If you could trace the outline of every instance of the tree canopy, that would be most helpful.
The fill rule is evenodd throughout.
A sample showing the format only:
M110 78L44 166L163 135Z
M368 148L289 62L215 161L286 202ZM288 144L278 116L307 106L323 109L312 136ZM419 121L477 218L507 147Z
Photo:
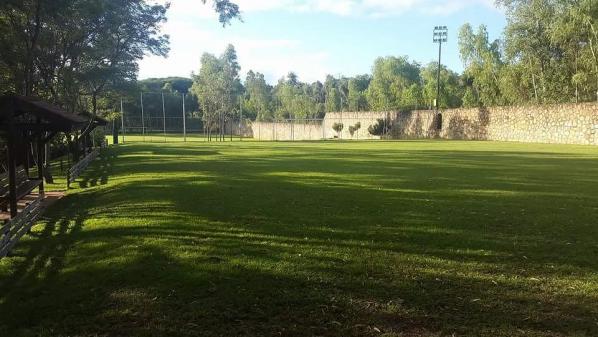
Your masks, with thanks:
M98 105L113 93L126 91L137 79L138 63L145 55L167 56L169 50L169 37L160 31L170 5L151 4L144 0L116 1L110 0L5 0L0 3L0 92L13 92L24 95L36 95L71 110L90 110L97 113ZM210 2L224 24L229 24L232 19L240 17L239 6L228 0L215 0Z

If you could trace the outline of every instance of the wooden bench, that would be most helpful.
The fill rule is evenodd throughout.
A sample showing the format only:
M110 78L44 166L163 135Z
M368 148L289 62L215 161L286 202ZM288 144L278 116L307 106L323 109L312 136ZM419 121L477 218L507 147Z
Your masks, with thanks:
M31 193L34 189L38 187L42 184L42 180L38 179L30 179L26 171L23 167L17 167L16 172L16 193L17 191L16 199L20 200ZM8 171L0 175L0 210L6 211L10 202L9 195L9 182Z

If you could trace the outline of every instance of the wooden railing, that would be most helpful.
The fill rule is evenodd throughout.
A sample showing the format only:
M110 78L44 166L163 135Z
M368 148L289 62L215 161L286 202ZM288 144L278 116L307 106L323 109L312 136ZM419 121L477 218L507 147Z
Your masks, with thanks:
M67 188L69 188L71 183L75 181L79 176L89 165L93 161L99 156L100 152L99 148L96 148L93 150L77 163L72 166L67 172Z
M27 233L35 222L40 214L42 197L36 199L29 204L15 217L4 223L0 228L0 258L5 257L23 235Z

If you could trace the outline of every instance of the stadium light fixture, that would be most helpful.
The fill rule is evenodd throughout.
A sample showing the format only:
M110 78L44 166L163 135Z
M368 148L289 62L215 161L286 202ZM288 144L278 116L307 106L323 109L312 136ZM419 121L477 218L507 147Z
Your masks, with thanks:
M435 26L433 33L433 42L439 44L439 54L437 74L437 93L436 100L435 104L437 113L439 113L440 99L440 84L441 62L442 48L442 44L448 42L448 30L447 26Z

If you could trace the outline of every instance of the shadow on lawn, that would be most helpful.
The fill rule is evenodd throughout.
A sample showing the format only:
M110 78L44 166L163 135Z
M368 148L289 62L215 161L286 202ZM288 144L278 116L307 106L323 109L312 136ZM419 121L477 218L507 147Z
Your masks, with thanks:
M217 151L203 151L206 161L183 158L198 153L175 150L157 158L142 157L143 165L114 158L113 173L170 173L157 180L137 180L87 189L62 200L37 232L39 236L19 244L12 272L0 282L0 327L12 336L49 335L248 336L349 336L380 335L375 329L400 336L475 335L507 336L533 334L539 336L598 335L596 295L591 293L598 269L595 220L596 204L596 173L590 158L514 153L427 152L422 154L395 151L393 161L378 153L368 156L341 158L313 149L295 156L282 153L253 160L219 156ZM132 147L142 153L153 146Z
M103 149L101 154L98 158L82 175L81 179L79 179L79 187L84 188L93 187L99 185L106 185L110 176L112 173L112 168L116 155L114 152L107 149Z

